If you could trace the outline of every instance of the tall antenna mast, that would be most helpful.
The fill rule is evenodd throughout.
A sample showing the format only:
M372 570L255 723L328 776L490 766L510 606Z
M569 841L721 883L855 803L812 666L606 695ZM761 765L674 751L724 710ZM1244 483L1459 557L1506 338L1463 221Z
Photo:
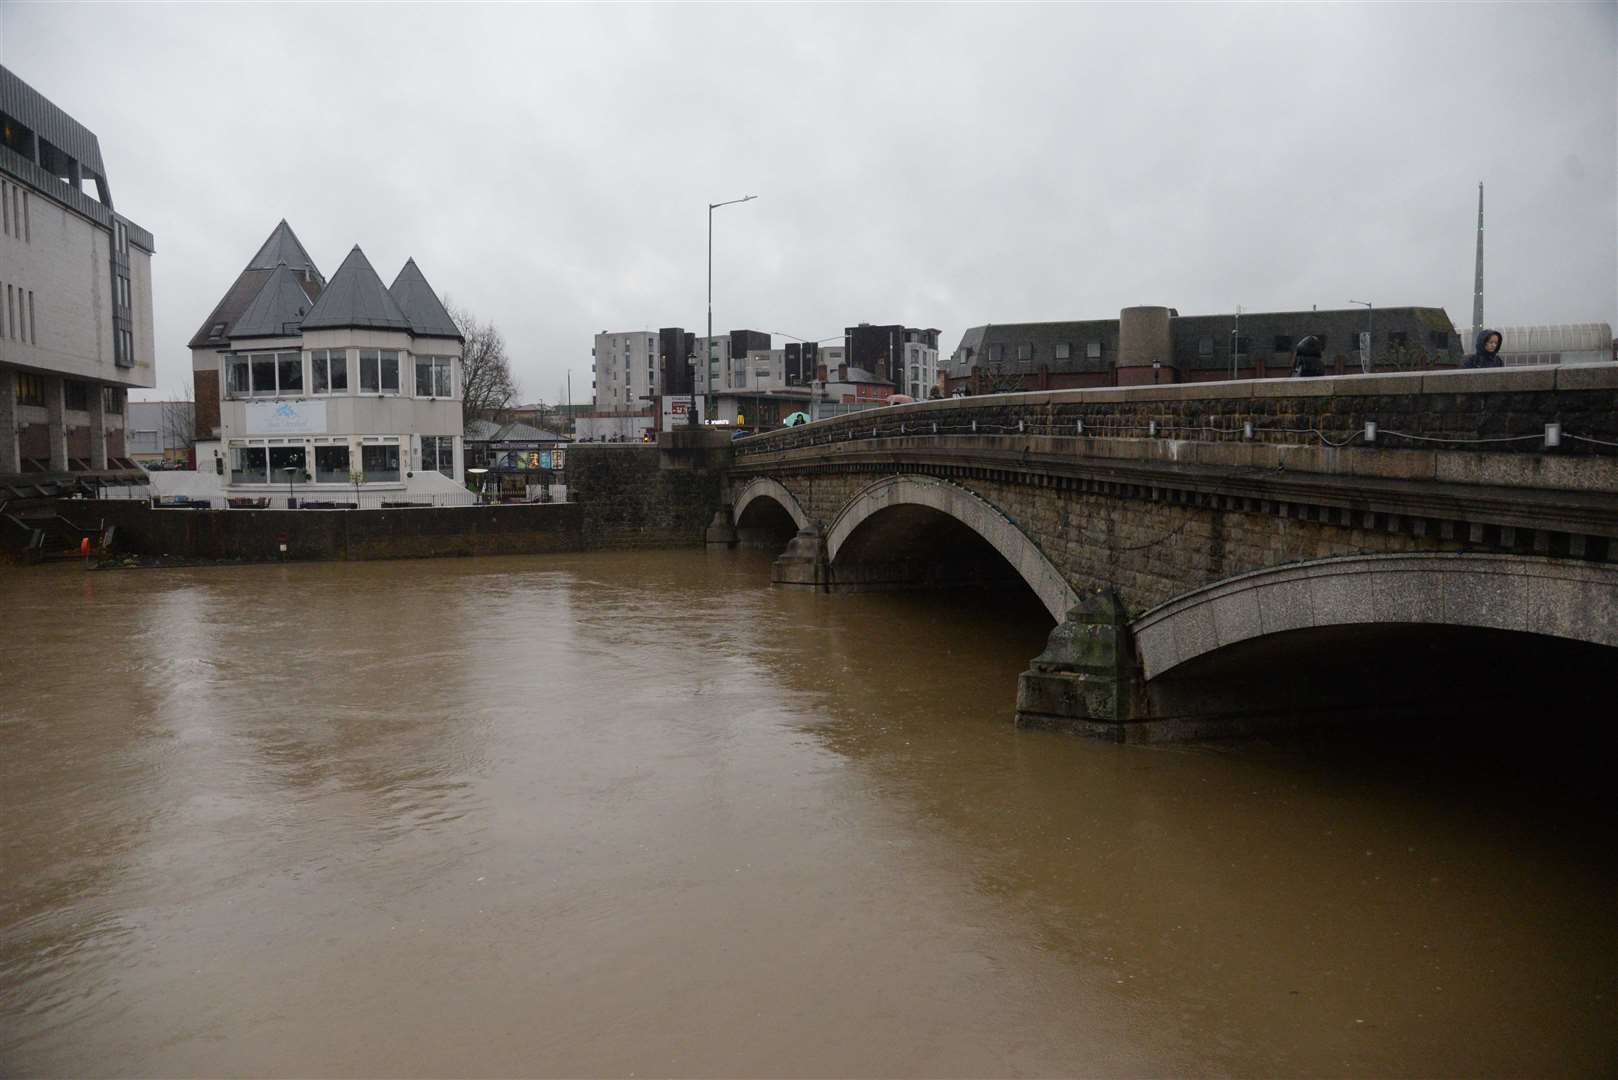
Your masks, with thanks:
M1472 320L1474 334L1480 332L1484 326L1483 300L1484 296L1484 212L1483 183L1479 182L1479 190L1474 302Z

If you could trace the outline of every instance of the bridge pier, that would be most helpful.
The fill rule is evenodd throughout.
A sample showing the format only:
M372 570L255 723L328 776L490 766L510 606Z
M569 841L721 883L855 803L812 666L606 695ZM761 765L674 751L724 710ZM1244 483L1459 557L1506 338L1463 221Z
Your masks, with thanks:
M816 524L809 523L799 530L782 554L771 565L771 583L776 584L822 590L828 585L828 565L824 533Z
M1117 594L1109 590L1093 592L1074 606L1051 633L1046 648L1019 678L1015 719L1017 726L1069 732L1120 742L1128 741L1140 673L1130 638L1129 619Z
M720 506L704 533L705 544L710 548L721 547L728 548L736 546L739 537L738 532L732 522L732 515L730 506Z

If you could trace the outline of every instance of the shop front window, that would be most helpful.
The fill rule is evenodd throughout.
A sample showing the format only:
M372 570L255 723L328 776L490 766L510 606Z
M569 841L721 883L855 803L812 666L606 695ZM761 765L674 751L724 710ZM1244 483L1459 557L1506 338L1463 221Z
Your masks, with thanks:
M239 446L233 448L232 479L234 483L267 483L266 452L265 447L253 447Z
M292 482L303 482L306 478L307 467L305 449L300 446L271 446L269 452L270 482L286 482L288 478L288 470L292 469Z
M314 451L316 483L347 483L351 480L349 463L350 459L349 448L345 446L317 446Z
M397 482L400 478L400 458L399 447L396 443L383 445L367 445L362 448L362 466L366 482Z

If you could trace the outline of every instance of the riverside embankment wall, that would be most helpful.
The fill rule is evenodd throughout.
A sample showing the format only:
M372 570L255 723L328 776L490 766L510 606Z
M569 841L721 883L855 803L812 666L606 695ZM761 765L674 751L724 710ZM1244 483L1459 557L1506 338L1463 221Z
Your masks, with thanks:
M567 503L405 508L377 510L222 510L160 509L136 500L60 500L48 503L51 510L88 531L114 528L113 554L215 560L354 560L512 554L696 545L721 502L722 486L720 472L667 467L656 445L580 445L569 450Z

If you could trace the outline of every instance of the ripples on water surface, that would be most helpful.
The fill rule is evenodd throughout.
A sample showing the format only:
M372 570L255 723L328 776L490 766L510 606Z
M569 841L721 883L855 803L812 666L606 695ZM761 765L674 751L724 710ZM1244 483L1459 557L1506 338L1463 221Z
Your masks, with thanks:
M1140 749L1010 730L1015 675L1042 646L1047 624L1025 601L966 596L817 596L769 589L765 556L668 552L546 558L281 566L92 574L65 567L0 573L0 1074L1017 1074L1609 1074L1618 1060L1618 930L1607 755L1592 783L1575 747L1536 761L1468 754L1444 739Z

